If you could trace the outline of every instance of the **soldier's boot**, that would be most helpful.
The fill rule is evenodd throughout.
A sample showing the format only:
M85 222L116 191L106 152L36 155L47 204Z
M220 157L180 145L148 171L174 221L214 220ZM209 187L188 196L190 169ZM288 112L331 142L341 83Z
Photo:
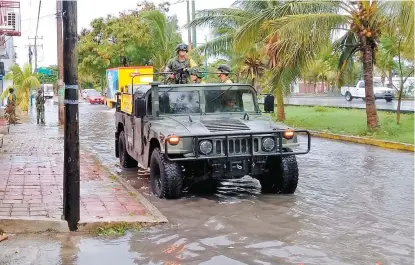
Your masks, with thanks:
M41 121L42 124L45 124L45 122L43 118Z
M39 124L39 119L37 119L37 124Z

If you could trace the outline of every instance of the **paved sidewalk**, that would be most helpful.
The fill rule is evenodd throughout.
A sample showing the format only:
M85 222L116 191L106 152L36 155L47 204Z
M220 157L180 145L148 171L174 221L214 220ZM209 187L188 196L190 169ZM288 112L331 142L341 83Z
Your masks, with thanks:
M25 220L60 221L62 216L63 168L63 132L57 128L27 124L11 126L10 134L5 136L3 146L0 150L0 223L6 219ZM111 173L104 167L87 151L81 151L81 219L80 223L90 223L120 221L133 222L166 222L165 217L137 192L119 182L119 178Z

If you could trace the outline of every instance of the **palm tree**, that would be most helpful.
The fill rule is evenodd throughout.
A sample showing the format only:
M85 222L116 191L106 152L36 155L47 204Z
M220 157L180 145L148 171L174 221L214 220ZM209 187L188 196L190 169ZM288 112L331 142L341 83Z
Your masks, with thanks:
M32 69L30 64L25 64L22 69L17 63L9 68L10 72L6 75L6 79L13 80L13 85L6 88L0 96L1 101L8 95L10 87L11 88L15 89L17 105L23 111L28 111L30 97L32 89L40 88L40 83L35 74L32 73Z
M391 9L383 3L379 3L375 0L369 1L352 1L348 2L341 0L336 1L318 1L320 5L311 5L309 1L286 2L286 8L303 6L296 9L301 11L276 19L269 24L276 31L273 33L283 38L289 38L294 42L302 45L318 47L330 36L337 34L341 31L347 31L335 44L342 52L339 62L340 69L347 65L347 61L351 59L355 53L360 52L363 69L365 85L366 102L367 124L369 129L377 128L379 124L376 108L373 90L373 65L375 61L375 54L377 45L381 32L387 24L390 19L385 16L386 12ZM312 49L309 50L311 56L316 52Z
M289 91L290 84L300 75L301 69L306 63L314 58L315 54L309 51L314 50L317 54L320 50L321 45L299 45L299 43L294 42L288 37L282 38L278 34L274 34L276 28L269 26L269 22L286 16L318 9L323 10L324 5L317 1L307 1L308 5L297 4L296 1L278 1L274 0L264 1L239 0L233 4L231 8L224 8L199 11L196 17L188 26L208 26L215 29L218 37L205 45L199 48L207 51L209 55L220 55L228 53L234 53L245 54L256 45L263 47L269 67L272 71L272 79L270 82L277 98L277 116L278 120L285 120L285 114L283 98L284 91ZM329 42L329 35L326 39L325 43Z
M149 24L150 32L152 37L151 44L152 48L150 52L151 54L151 62L155 69L162 71L166 64L175 54L175 48L177 44L181 42L181 38L178 32L177 25L177 21L171 18L167 18L165 14L157 10L151 10L147 11L141 11L141 17Z

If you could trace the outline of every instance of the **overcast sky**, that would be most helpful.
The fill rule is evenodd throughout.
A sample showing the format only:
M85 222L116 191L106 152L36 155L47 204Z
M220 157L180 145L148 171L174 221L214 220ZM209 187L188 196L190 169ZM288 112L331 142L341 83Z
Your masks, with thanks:
M37 43L43 45L43 48L39 48L38 57L38 66L47 66L57 64L56 33L56 0L42 0L38 32L38 36L44 38ZM138 0L78 0L78 30L89 27L89 23L95 18L104 17L108 14L116 15L121 11L135 8ZM33 44L34 40L29 40L27 37L34 38L36 29L37 13L40 0L21 0L21 9L22 37L14 37L14 43L18 58L16 63L23 64L28 62L28 49L27 45ZM187 17L186 8L187 10L186 0L179 4L180 0L170 0L169 3L176 3L171 6L169 15L177 15L179 22L179 26L183 26L186 22ZM224 7L228 7L236 0L196 0L196 10L201 9L207 9ZM198 29L197 34L197 42L200 43L204 41L205 35L210 32L206 29ZM183 28L182 33L183 40L187 41L187 30ZM160 0L152 0L156 4L164 2Z

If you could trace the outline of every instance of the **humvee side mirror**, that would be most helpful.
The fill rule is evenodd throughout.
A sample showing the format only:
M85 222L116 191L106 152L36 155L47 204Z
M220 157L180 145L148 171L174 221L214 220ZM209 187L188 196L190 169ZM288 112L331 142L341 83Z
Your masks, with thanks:
M264 112L274 112L274 96L270 94L268 94L264 99Z
M134 103L135 111L135 117L140 118L142 118L146 113L146 104L145 99L137 98Z

